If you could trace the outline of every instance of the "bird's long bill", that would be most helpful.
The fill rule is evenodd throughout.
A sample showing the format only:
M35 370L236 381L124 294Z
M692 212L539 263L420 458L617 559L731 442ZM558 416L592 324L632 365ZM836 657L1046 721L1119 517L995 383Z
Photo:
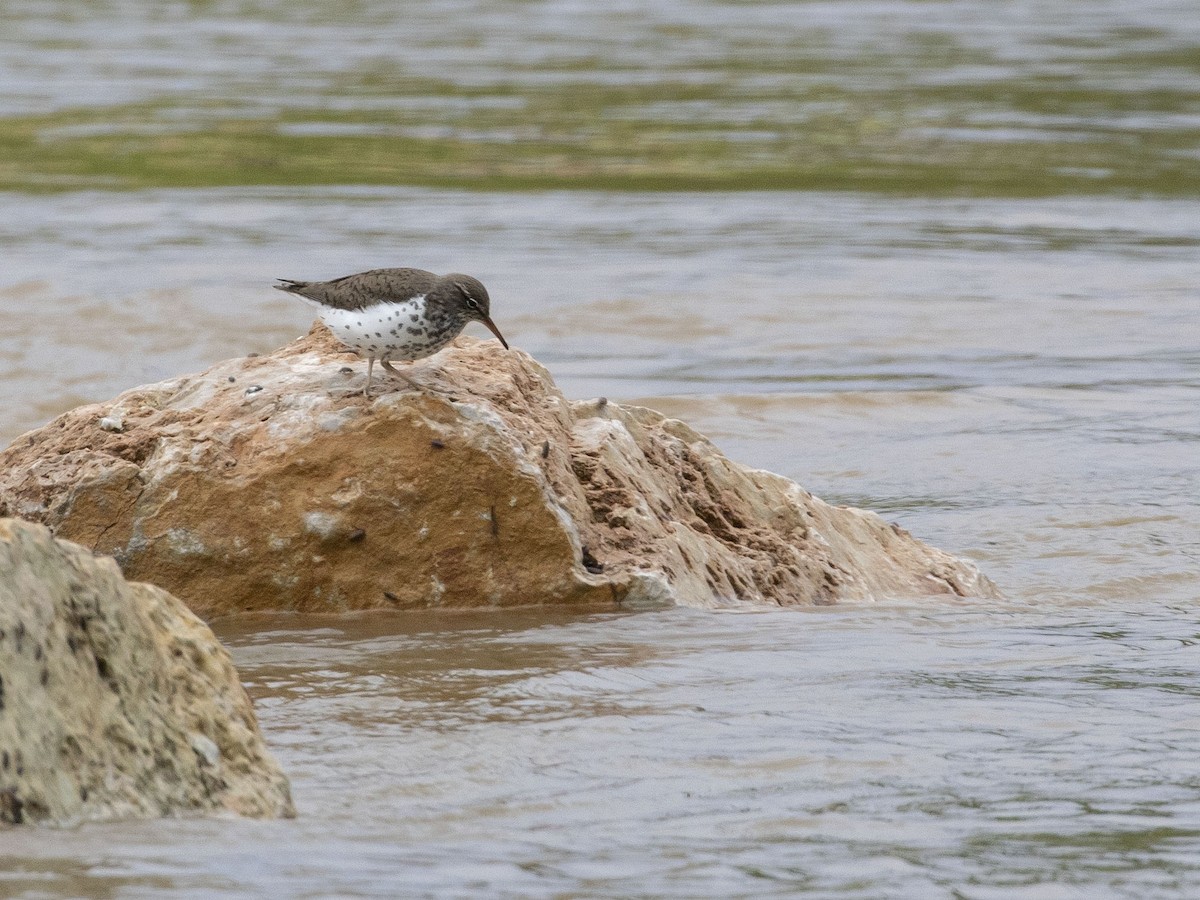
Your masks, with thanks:
M478 319L498 338L505 349L509 349L509 346L497 327L491 319L490 316Z

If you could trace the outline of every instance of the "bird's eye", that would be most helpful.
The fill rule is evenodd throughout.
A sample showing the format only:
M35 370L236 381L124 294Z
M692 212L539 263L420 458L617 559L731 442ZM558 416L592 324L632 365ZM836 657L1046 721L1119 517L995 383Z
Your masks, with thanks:
M467 286L460 282L455 281L454 284L464 299L466 307L473 311L481 311L482 308L480 304L471 294Z

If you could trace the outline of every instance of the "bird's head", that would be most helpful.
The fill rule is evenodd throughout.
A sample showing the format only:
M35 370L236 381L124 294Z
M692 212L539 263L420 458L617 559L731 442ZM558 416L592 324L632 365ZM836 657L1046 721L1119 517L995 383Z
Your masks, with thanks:
M499 339L504 348L508 350L508 344L490 317L490 299L487 291L482 282L471 276L455 273L444 276L442 281L450 287L447 292L453 309L465 319L481 322Z

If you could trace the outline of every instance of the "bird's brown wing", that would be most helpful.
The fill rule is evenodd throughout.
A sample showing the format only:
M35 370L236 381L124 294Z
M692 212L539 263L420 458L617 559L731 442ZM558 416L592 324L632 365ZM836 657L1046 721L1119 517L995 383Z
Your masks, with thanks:
M435 285L439 277L432 272L411 268L387 268L371 270L327 281L299 281L279 278L280 283L273 287L309 299L328 307L351 310L360 309L382 302L403 302L415 296L427 294Z

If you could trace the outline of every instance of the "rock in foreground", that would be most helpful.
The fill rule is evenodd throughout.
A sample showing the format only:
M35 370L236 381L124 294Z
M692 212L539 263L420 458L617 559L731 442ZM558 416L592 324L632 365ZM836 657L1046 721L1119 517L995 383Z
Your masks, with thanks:
M996 588L971 564L929 547L869 512L829 506L781 476L738 466L686 425L644 408L564 400L546 370L525 354L467 338L412 370L430 389L418 393L389 378L380 396L362 397L365 364L344 353L321 325L273 355L225 361L202 373L128 391L109 403L81 407L18 439L0 457L0 513L37 520L98 553L114 555L129 577L164 586L205 616L251 610L337 611L374 608L677 603L705 607L749 602L787 605L930 595L993 596Z
M178 600L155 586L125 582L112 560L96 558L84 548L53 538L46 528L8 518L0 521L0 822L66 824L82 821L224 811L255 817L287 816L293 813L287 780L264 748L253 710L227 653L208 628Z

